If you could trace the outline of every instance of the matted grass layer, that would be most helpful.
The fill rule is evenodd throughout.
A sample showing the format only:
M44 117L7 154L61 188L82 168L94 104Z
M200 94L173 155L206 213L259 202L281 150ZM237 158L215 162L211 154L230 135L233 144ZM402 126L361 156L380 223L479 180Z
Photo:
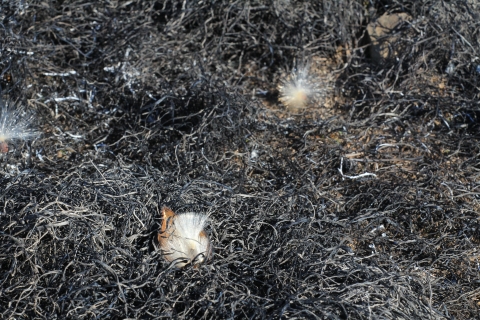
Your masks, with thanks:
M0 61L2 100L25 107L36 118L31 127L42 133L34 141L9 141L9 152L0 154L0 317L6 319L244 318L357 319L472 319L479 315L479 249L479 96L480 62L478 55L480 6L473 1L173 1L46 1L7 1L1 4ZM169 206L178 213L196 211L210 215L209 234L214 247L213 259L198 269L175 270L161 256L155 240L161 222L160 207ZM397 28L397 57L380 63L369 58L365 33L366 25L384 13L407 12L413 19ZM278 100L277 85L298 66L310 63L311 75L327 88L303 110L288 110Z

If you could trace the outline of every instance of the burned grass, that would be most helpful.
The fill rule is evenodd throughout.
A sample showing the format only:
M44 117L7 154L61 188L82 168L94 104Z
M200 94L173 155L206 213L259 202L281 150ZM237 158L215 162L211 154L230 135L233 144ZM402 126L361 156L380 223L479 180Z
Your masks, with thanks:
M100 4L80 1L11 1L1 5L1 74L2 100L20 103L37 116L36 128L43 133L32 141L15 141L1 157L0 193L0 313L2 318L106 318L189 318L474 319L479 313L479 164L479 99L478 20L480 9L474 2L382 1L326 1L316 4L308 1L132 2L105 1ZM211 222L207 230L214 248L212 261L200 267L177 270L162 258L155 240L161 224L161 206L167 206L179 213L194 211L209 215ZM312 73L328 82L328 95L298 111L287 110L275 97L279 80L299 63L313 62ZM366 25L382 15L406 11L412 18L396 27L395 58L373 61L365 39Z

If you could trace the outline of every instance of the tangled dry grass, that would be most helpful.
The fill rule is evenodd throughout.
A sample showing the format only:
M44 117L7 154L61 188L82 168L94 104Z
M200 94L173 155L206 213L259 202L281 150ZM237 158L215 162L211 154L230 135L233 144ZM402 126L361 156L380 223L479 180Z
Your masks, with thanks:
M472 319L478 317L480 300L479 145L479 5L474 1L280 1L114 1L35 1L12 0L1 2L0 61L2 100L17 102L36 115L35 129L42 133L35 141L12 141L8 153L0 154L0 317L5 319L262 318L343 319ZM177 270L162 258L155 241L161 222L160 209L167 205L179 213L193 211L210 215L209 233L214 247L213 260L197 269ZM320 101L294 113L278 103L277 84L299 62L310 62L314 73L332 87ZM379 64L370 59L365 35L366 25L384 13L406 12L413 18L396 30L398 55Z

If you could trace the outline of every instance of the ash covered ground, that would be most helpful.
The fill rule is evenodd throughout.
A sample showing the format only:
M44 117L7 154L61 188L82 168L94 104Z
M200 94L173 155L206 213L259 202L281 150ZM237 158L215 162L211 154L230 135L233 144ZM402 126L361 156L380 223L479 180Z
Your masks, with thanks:
M6 104L20 106L35 116L31 126L40 133L35 139L11 141L0 159L0 317L4 319L95 319L156 318L259 319L265 318L336 319L472 319L478 317L480 298L479 154L480 6L474 1L280 1L28 1L11 0L1 2L0 48L1 98ZM167 205L179 213L195 211L210 215L208 231L214 247L213 259L199 268L176 270L162 258L155 241L161 222L160 209ZM322 92L304 108L294 111L279 103L277 87L298 64L307 63ZM395 28L395 41L388 47L395 55L383 61L375 60L366 26L383 15L402 12L412 17Z

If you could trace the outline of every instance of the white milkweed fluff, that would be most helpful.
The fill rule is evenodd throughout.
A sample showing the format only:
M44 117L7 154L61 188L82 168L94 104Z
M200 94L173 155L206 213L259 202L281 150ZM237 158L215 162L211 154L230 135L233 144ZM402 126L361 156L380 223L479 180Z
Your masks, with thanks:
M32 138L38 134L31 127L33 120L33 116L28 114L24 109L24 108L13 105L6 105L0 98L0 143L5 146L7 141L24 140Z
M204 229L208 221L208 216L196 213L185 213L177 215L169 208L164 207L162 210L163 220L160 232L158 235L158 240L163 254L166 260L174 263L177 268L181 268L190 263L196 267L210 258L212 250L209 238Z
M308 66L301 67L296 70L289 76L285 79L280 81L278 86L279 96L279 100L287 107L298 109L305 107L313 98L318 91L318 85L314 78L309 75L309 67Z

